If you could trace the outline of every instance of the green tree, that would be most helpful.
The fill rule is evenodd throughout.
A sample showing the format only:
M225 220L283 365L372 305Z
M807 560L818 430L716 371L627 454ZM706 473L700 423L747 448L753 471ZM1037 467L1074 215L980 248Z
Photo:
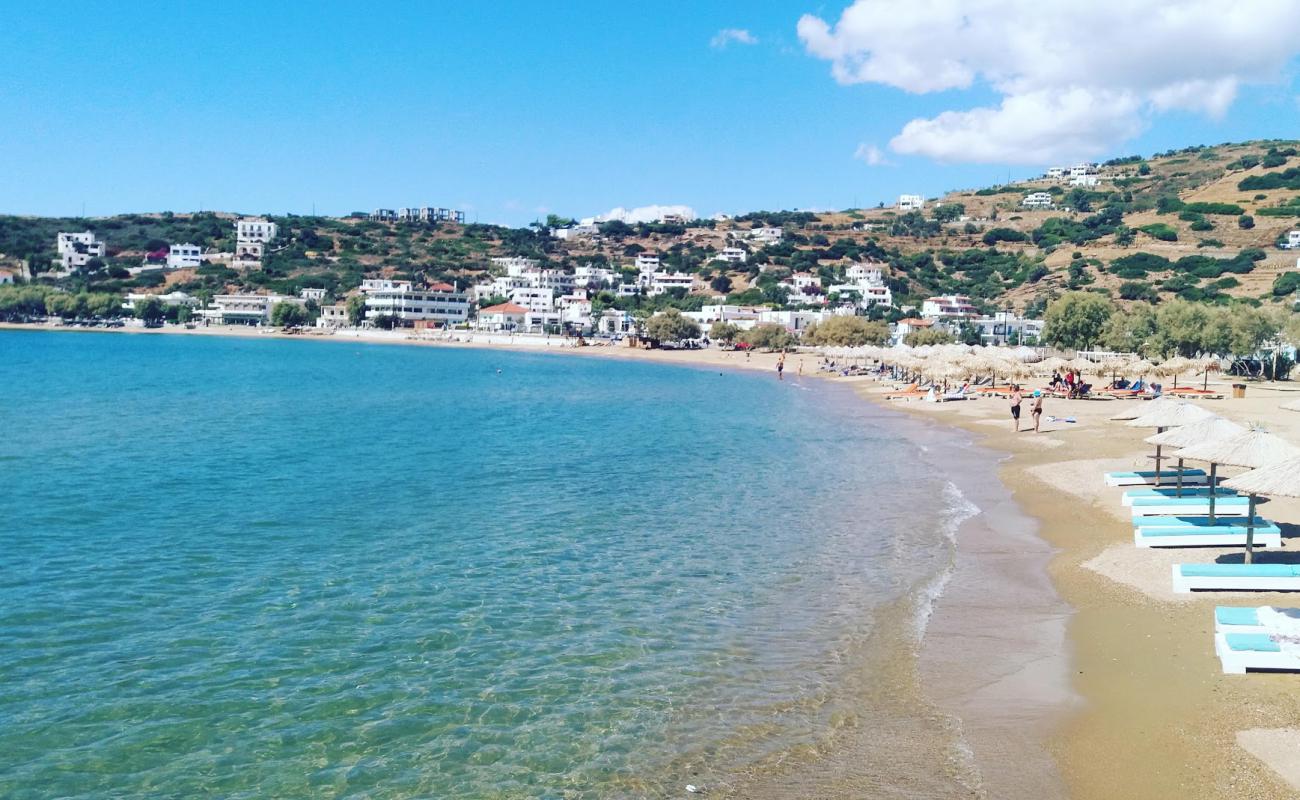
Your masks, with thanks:
M1204 350L1208 339L1212 348L1218 335L1208 329L1211 324L1211 313L1209 307L1181 299L1174 299L1159 306L1156 312L1155 329L1147 342L1152 354L1164 357L1175 355L1191 357Z
M732 282L731 278L724 274L719 274L710 281L710 287L715 291L721 294L728 294L732 289Z
M308 324L311 315L303 305L292 302L280 302L273 307L271 317L272 324L282 328L296 327Z
M643 329L647 337L662 342L679 342L684 340L699 338L701 331L699 325L694 321L684 316L676 309L670 308L650 318L646 323Z
M350 324L355 327L359 326L364 322L366 314L366 304L364 295L354 295L349 297L346 303L346 311Z
M934 329L923 329L910 332L904 338L904 344L914 347L933 345L952 344L956 343L956 338L946 330Z
M1244 214L1238 217L1237 223L1240 229L1246 230L1255 228L1255 222L1253 217L1249 215Z
M933 218L937 221L944 223L955 221L965 214L965 207L963 203L945 203L934 208L932 214Z
M1073 291L1064 294L1049 304L1045 314L1044 339L1055 346L1076 349L1087 349L1100 340L1103 329L1116 308L1109 299L1093 292Z
M888 327L885 323L855 316L834 316L822 322L810 325L803 333L802 341L813 346L848 346L879 345L888 342L890 336Z
M161 324L166 314L164 306L161 300L153 295L143 300L139 301L135 304L135 316L144 322L147 327L154 327Z
M740 334L739 339L754 349L785 350L795 345L795 338L781 325L774 323L764 323Z
M1108 349L1123 352L1142 352L1155 329L1155 312L1148 306L1135 306L1130 309L1113 314L1104 327L1100 342Z
M713 321L710 327L709 334L710 339L730 344L735 341L741 332L739 327L735 325L721 320Z

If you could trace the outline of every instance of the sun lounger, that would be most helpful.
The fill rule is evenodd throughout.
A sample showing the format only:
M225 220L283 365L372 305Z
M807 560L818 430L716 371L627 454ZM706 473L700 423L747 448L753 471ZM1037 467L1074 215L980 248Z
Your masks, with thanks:
M1244 674L1249 670L1300 670L1300 650L1285 649L1272 635L1265 633L1217 633L1215 637L1215 648L1224 672L1231 674Z
M1174 529L1237 528L1245 529L1248 521L1246 517L1216 518L1212 524L1207 516L1188 515L1190 516L1146 516L1134 520L1135 527L1143 529L1154 528ZM1278 525L1258 515L1253 518L1253 524L1257 532L1281 533Z
M1134 543L1139 547L1175 547L1226 546L1245 547L1247 534L1245 526L1216 526L1201 527L1137 527L1134 531ZM1281 548L1281 530L1272 525L1272 529L1256 529L1252 540L1255 547Z
M937 402L964 401L970 399L970 394L964 386L962 388L949 392L938 397Z
M1105 473L1104 478L1107 486L1132 486L1155 485L1157 472L1149 471L1120 471ZM1208 478L1204 470L1192 468L1182 470L1184 485L1206 483ZM1178 470L1161 470L1159 474L1162 486L1177 480Z
M1209 497L1154 497L1133 498L1130 507L1133 517L1154 516L1168 516L1209 515ZM1216 516L1245 516L1250 509L1248 497L1238 495L1229 497L1216 498L1214 511Z
M1266 608L1295 618L1300 619L1300 609L1293 608L1220 606L1215 609L1216 633L1277 633L1278 629L1270 627L1261 620L1260 612Z
M1300 591L1300 564L1229 564L1210 563L1206 564L1177 564L1172 567L1173 591L1185 593L1197 590L1214 591Z
M1207 497L1212 493L1221 498L1238 496L1236 491L1220 487L1212 490L1209 486L1183 486L1179 495L1179 490L1173 486L1167 487L1162 484L1160 487L1145 487L1129 489L1124 492L1121 499L1123 505L1130 506L1135 498L1152 497Z

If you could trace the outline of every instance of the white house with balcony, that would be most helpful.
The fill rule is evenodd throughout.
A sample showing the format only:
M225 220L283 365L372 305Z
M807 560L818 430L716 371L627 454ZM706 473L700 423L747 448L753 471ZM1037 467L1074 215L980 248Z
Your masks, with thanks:
M313 301L318 303L324 300L326 294L326 290L322 288L309 287L305 287L300 290L299 295L300 299L307 301Z
M1300 249L1300 229L1292 230L1287 233L1287 240L1284 246L1287 249Z
M452 325L467 322L469 315L470 299L466 293L457 291L453 285L445 283L435 283L422 288L413 286L411 282L382 279L363 280L360 290L365 297L366 319L371 320L381 316L393 317L402 326L411 326L417 321L427 320Z
M924 199L922 195L908 194L900 195L896 206L899 211L918 211L924 209Z
M641 253L636 256L635 266L639 272L653 272L658 270L660 266L660 258L657 254Z
M734 264L741 264L746 263L748 254L744 249L737 247L726 247L713 256L712 260Z
M968 319L978 316L978 311L968 296L958 295L934 296L923 301L921 311L921 317L925 319L946 321Z
M1099 183L1099 176L1095 175L1078 175L1070 178L1069 185L1077 187L1096 187Z
M573 276L575 288L593 289L602 286L616 286L622 276L614 270L588 265L581 265L576 268Z
M301 305L303 301L297 298L276 294L232 294L228 295L218 295L213 298L213 307L199 312L204 319L221 324L264 325L270 324L273 310L278 303L292 303Z
M773 226L766 226L744 230L733 231L732 235L737 239L756 242L762 245L777 244L784 239L784 228Z
M490 259L490 263L494 267L504 271L506 275L517 276L522 274L539 266L539 261L521 256L508 256L504 257L494 257Z
M512 332L522 330L526 323L529 309L514 303L503 303L478 310L475 322L475 327L480 330L499 332L506 331Z
M84 267L92 258L102 258L105 253L105 244L97 238L90 230L82 232L58 232L56 242L57 260L64 271Z
M979 317L970 321L978 330L981 338L981 344L989 345L1006 344L1012 342L1023 344L1031 340L1035 342L1041 340L1044 324L1043 320L1021 318L1010 312L998 312L991 316Z
M174 291L166 294L128 293L124 296L122 308L127 311L133 312L138 304L151 298L155 298L165 306L186 306L194 309L200 304L198 299L186 293L179 291Z
M550 312L555 310L555 295L553 290L533 287L521 287L512 290L509 294L510 302L524 307L533 312Z
M166 265L168 269L197 268L203 264L202 247L191 243L171 244L167 256Z
M822 287L821 279L817 276L810 273L803 272L794 274L786 281L779 285L786 290L788 297L788 303L796 305L824 305L826 301L826 295Z
M232 266L250 268L260 268L267 244L274 240L278 234L278 225L263 218L248 218L235 221L236 235L236 243Z
M689 273L671 272L654 272L649 277L648 294L652 296L668 293L672 289L684 289L687 293L694 287L695 277Z
M1053 207L1054 203L1052 195L1048 192L1034 192L1025 196L1021 203L1022 207L1032 209L1049 209Z
M350 326L350 322L346 303L336 303L334 304L321 306L319 315L315 323L318 328L336 329Z

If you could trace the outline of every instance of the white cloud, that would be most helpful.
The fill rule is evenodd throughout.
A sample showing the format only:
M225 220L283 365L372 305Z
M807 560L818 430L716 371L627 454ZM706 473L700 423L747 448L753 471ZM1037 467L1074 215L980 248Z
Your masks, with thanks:
M912 119L889 143L893 151L943 160L1037 164L1097 155L1140 133L1152 116L1175 109L1220 117L1228 111L1242 84L1276 80L1300 48L1300 16L1291 0L1255 0L1235 3L1222 0L1095 0L1085 3L1026 0L855 0L833 25L813 15L800 18L797 32L808 53L831 62L831 73L840 84L878 83L916 94L986 86L1003 96L997 105L942 112L932 118Z
M869 166L883 166L892 165L882 150L874 144L860 143L854 154L854 158L862 161Z
M617 207L604 214L582 220L583 224L590 224L616 220L632 224L656 222L668 215L680 216L690 221L697 218L695 212L691 207L684 205L651 205L629 209L622 207Z
M758 39L748 29L728 28L723 28L710 41L710 46L716 49L724 49L730 44L754 45L758 43Z

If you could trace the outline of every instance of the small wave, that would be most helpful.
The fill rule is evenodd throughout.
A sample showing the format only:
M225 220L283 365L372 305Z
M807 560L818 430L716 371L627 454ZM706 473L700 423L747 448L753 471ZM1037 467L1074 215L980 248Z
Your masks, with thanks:
M928 622L933 613L934 606L949 582L955 570L956 560L957 535L961 525L981 512L980 508L968 499L956 485L949 481L944 486L943 494L944 506L940 532L949 545L949 559L947 564L925 584L920 587L914 623L918 643L923 640Z

